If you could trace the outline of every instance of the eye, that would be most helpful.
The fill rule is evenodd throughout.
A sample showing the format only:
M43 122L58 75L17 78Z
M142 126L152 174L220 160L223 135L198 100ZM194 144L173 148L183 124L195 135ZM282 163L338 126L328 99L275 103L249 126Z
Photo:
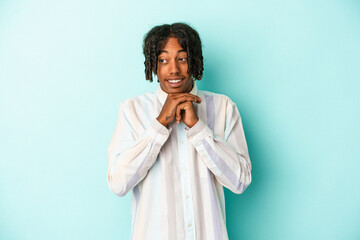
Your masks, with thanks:
M159 62L162 63L166 63L166 60L164 59L159 59Z
M181 57L180 56L179 61L182 62L187 61L187 58Z

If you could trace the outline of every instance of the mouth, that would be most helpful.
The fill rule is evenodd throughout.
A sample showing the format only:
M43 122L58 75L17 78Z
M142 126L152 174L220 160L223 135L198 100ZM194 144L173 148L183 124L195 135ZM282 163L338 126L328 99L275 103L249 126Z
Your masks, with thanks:
M184 78L179 78L177 79L168 79L167 81L170 87L175 88L180 87L182 83L183 79Z

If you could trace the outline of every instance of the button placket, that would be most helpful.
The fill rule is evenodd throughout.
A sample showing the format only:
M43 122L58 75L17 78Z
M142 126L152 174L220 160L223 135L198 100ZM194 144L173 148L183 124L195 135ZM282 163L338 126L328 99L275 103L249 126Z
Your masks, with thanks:
M186 239L194 239L195 235L194 220L194 215L192 199L191 192L191 187L189 165L188 151L186 141L186 133L184 127L185 125L182 123L178 125L178 130L177 134L178 140L178 147L180 166L181 171L183 200L184 210L184 223L186 227Z

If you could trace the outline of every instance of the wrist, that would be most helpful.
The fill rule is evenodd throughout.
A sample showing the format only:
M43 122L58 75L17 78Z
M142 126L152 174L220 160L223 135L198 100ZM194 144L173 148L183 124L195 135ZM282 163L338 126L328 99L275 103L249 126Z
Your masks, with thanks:
M197 116L194 121L190 124L189 123L188 127L191 128L195 125L196 125L196 124L199 120L199 119Z
M166 121L163 121L165 120L159 117L155 118L157 119L157 121L165 127L167 128L168 127L168 123L167 125Z

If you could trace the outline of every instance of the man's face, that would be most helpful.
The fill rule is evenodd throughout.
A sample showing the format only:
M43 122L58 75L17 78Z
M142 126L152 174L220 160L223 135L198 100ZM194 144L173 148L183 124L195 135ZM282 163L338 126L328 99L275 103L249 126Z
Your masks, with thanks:
M158 61L157 76L161 86L162 90L168 93L181 93L190 92L192 88L191 74L187 72L188 68L187 55L186 51L181 47L179 43L177 38L170 37L167 42L161 51L158 57Z

